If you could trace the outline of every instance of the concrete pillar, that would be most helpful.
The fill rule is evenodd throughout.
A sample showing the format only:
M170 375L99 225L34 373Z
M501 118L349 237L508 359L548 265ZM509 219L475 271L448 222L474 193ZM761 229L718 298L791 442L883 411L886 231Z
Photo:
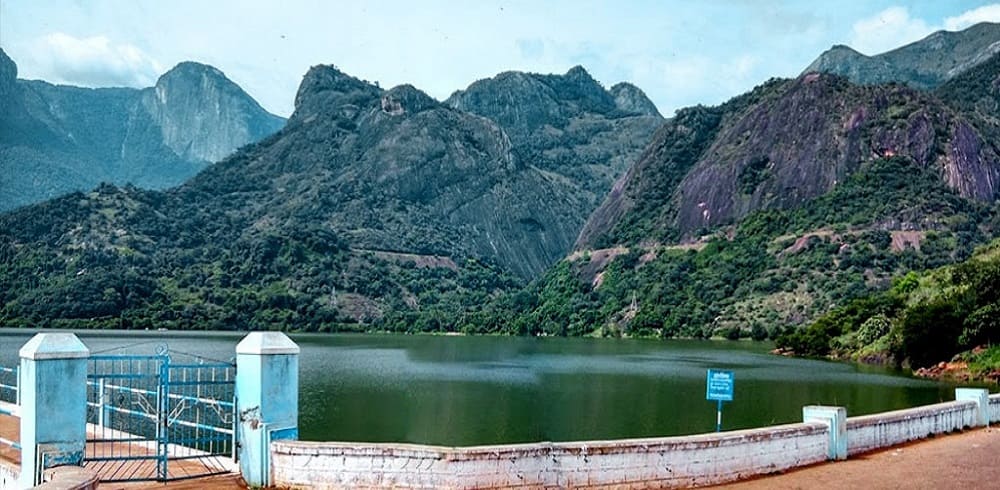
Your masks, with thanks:
M977 404L976 426L988 426L990 421L989 406L989 392L987 389L973 388L956 388L955 393L956 401L969 400L974 400Z
M298 361L299 347L282 332L253 332L246 336L237 346L236 398L239 417L239 455L241 472L245 480L251 487L271 485L270 456L269 444L273 440L298 438Z
M44 470L56 466L69 464L79 465L83 459L86 437L86 393L88 348L72 333L38 333L20 349L21 413L20 417L21 475L19 485L23 488L29 488L39 484Z
M824 406L818 406L815 405L803 407L803 422L820 422L826 424L830 429L830 442L828 452L828 460L845 460L847 457L847 442L846 411L846 407Z

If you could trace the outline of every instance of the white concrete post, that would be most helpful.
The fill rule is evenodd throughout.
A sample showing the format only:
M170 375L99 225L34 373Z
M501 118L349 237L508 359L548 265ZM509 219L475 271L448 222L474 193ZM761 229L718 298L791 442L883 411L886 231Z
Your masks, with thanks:
M955 393L956 401L969 400L975 401L977 405L976 426L988 426L990 421L989 406L989 391L986 389L972 388L956 388Z
M298 365L299 347L282 332L254 332L247 335L237 346L236 396L239 419L239 455L241 471L245 481L252 487L271 485L270 452L270 442L274 440L298 438Z
M830 439L828 453L828 459L833 460L845 460L847 457L847 444L846 411L846 407L822 406L813 405L803 407L803 422L820 422L826 424L829 428L829 433Z
M20 488L29 488L39 484L44 470L51 467L68 464L79 465L83 459L86 437L86 384L88 349L73 333L38 333L20 349L21 412L20 419L21 466Z

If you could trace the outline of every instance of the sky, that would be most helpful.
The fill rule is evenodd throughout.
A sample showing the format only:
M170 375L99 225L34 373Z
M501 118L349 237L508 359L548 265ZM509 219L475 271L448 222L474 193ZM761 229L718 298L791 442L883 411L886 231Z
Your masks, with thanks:
M402 1L134 0L0 0L0 45L17 64L20 78L91 87L112 86L149 87L164 72L181 61L191 60L217 66L271 112L287 117L293 110L296 89L310 65L332 64L348 74L389 87L408 82L440 100L478 80L509 70L560 74L580 64L606 87L625 80L642 88L666 117L679 108L699 104L716 105L773 77L794 77L833 44L846 44L870 56L912 42L940 29L959 30L981 21L1000 22L1000 3L970 0L885 1L669 0Z

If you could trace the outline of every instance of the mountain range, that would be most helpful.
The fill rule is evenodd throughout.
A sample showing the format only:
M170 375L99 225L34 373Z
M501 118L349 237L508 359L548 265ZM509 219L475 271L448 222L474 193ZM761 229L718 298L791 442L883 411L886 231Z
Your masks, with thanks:
M181 63L161 76L154 87L143 89L119 88L83 88L17 79L17 65L0 49L0 95L3 113L0 124L0 210L5 210L80 190L88 190L103 182L119 184L131 183L145 188L160 189L180 184L214 161L220 160L238 148L275 132L283 126L285 119L269 114L238 86L213 67L191 62Z
M919 89L932 89L987 60L1000 51L1000 24L983 22L961 31L938 31L920 40L890 51L872 56L867 56L847 46L836 45L822 54L806 68L804 73L821 72L842 75L854 83L865 84L903 83Z
M890 68L867 80L871 59L856 56L836 64L836 46L795 79L773 79L718 106L685 108L665 120L639 88L625 82L605 89L580 66L560 75L507 72L474 83L441 102L406 84L385 90L324 64L308 70L297 92L294 113L280 130L210 165L180 186L164 191L106 185L0 215L0 323L18 325L214 328L503 332L522 334L585 335L778 337L855 299L887 288L902 274L961 261L996 234L1000 219L996 204L1000 174L999 56L992 54L995 25L985 24L957 33L940 33L873 59ZM161 147L207 151L195 144L169 146L161 130Z
M651 143L586 222L571 255L518 295L497 306L497 311L515 311L506 327L508 332L580 335L589 333L672 336L747 335L778 337L784 329L803 325L846 302L886 288L895 276L964 259L996 233L1000 154L996 145L996 81L1000 75L1000 59L995 55L952 75L933 89L920 88L903 74L884 84L852 82L841 75L810 70L793 80L774 79L717 107L698 106L681 110L658 130ZM981 52L983 32L994 32L993 25L979 25L960 33L940 33L891 53L931 53L945 38L952 53ZM895 55L900 66L909 67L907 59Z
M598 202L600 179L608 185L627 160L640 151L661 119L638 88L607 91L580 67L564 75L513 75L542 82L515 90L497 88L495 98L516 92L527 100L548 100L548 111L527 123L546 138L515 146L529 136L515 121L501 120L517 135L512 137L494 120L457 108L458 93L445 105L408 84L385 90L326 65L313 67L304 77L296 96L294 113L279 132L212 165L181 186L162 192L104 186L86 194L74 194L2 216L9 268L63 266L39 288L28 287L22 272L0 269L9 299L4 302L4 317L112 318L121 324L124 314L180 321L161 312L186 309L207 324L239 323L257 329L292 311L304 321L370 321L388 311L419 310L440 301L442 287L452 292L461 285L489 293L494 283L507 286L536 275L568 252L581 225ZM248 312L253 318L234 319L236 306L248 297L262 310L281 310L285 313ZM135 283L127 292L119 287L122 271L135 271ZM475 83L466 93L484 94ZM597 148L596 139L615 143Z

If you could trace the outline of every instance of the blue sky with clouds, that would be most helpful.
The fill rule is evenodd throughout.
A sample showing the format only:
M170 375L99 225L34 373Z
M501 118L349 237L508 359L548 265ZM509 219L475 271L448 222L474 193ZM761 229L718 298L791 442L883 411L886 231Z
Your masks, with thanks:
M351 75L380 83L383 88L409 82L440 100L476 80L510 69L559 74L580 63L606 87L625 79L641 87L667 116L680 107L698 104L717 104L773 76L794 76L832 44L847 44L866 54L875 54L921 38L938 29L958 30L980 21L1000 21L1000 4L988 1L936 0L910 2L849 0L829 1L711 0L697 2L669 0L567 1L363 1L169 0L0 0L0 45L18 64L20 77L83 86L150 86L162 72L183 60L193 60L217 66L272 112L289 115L300 79L312 64L333 64Z

